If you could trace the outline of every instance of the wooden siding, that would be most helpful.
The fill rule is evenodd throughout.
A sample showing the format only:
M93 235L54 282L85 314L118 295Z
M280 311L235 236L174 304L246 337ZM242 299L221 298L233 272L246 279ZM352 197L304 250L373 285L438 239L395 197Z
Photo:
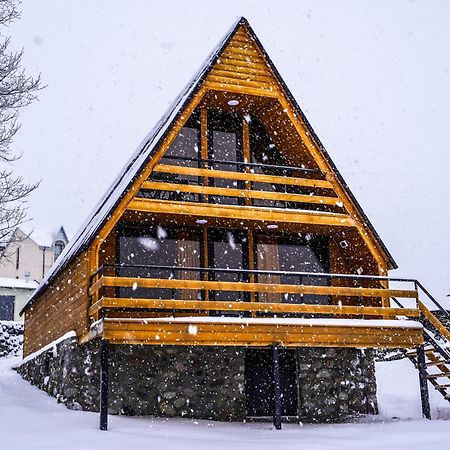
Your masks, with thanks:
M73 329L79 336L87 332L89 324L88 317L88 263L87 252L83 252L56 278L42 295L36 299L34 303L25 313L24 352L24 356L34 352Z
M271 95L277 88L277 82L265 60L264 56L246 31L241 27L236 33L211 71L207 78L207 83L212 87L231 91L234 89L242 90L244 88L260 95Z

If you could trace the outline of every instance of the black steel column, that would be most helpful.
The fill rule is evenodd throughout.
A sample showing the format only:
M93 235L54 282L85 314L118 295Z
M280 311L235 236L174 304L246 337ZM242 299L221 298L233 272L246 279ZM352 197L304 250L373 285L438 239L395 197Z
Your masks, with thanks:
M108 341L101 339L100 358L100 422L100 430L107 430L108 426L108 389L109 355L109 346Z
M273 364L274 386L274 410L273 421L274 425L277 430L281 430L281 394L280 371L280 367L279 348L277 344L273 344Z
M422 409L422 413L425 418L431 419L431 415L429 397L427 381L427 374L426 369L425 358L424 345L417 346L417 360L419 376L420 389Z

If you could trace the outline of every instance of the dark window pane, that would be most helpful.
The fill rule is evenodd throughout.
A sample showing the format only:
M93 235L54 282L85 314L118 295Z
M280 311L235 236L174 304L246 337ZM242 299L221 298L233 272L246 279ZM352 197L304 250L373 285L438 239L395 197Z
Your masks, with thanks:
M201 167L200 156L201 158L200 141L200 126L199 115L196 111L189 119L178 135L172 143L162 159L161 163L170 165L196 168ZM140 196L146 198L157 198L166 200L183 201L199 201L198 194L169 191L159 191L155 190L149 191L140 191ZM195 176L170 173L153 172L151 176L151 180L173 183L190 184L198 185L199 181L199 177Z
M318 237L309 237L305 239L296 236L284 237L273 235L259 235L256 240L256 249L257 269L262 270L288 272L301 272L328 273L328 247L326 239ZM257 276L259 282L273 284L285 284L319 286L326 286L330 283L328 277L318 277L281 274L277 275L267 274L261 274ZM264 302L310 303L321 304L329 304L329 296L293 294L259 293L259 301Z
M118 269L118 276L127 277L171 279L175 278L192 280L200 279L199 271L177 270L176 267L201 267L199 238L194 233L181 230L174 230L157 227L145 232L134 230L126 230L119 238L119 261L123 266ZM119 288L121 297L159 298L192 299L200 299L200 292L193 290L160 289L154 288L150 289L142 288ZM162 268L166 265L170 268Z
M208 241L210 254L209 256L210 267L214 268L229 269L247 269L247 239L245 234L232 230L215 230L210 233ZM211 279L216 281L233 282L245 281L246 277L242 273L217 271L211 274ZM213 300L224 301L245 300L245 294L241 292L229 291L214 291L211 293Z
M198 160L200 150L199 141L200 130L196 128L185 127L182 128L179 134L175 139L164 156L164 159L168 159L170 164L180 166L197 167L197 161L191 161L190 159ZM185 160L179 160L179 158L190 158Z
M261 122L253 116L249 125L250 135L250 142L251 162L263 165L283 165L284 163L278 150ZM256 182L251 185L255 190L279 192L284 192L286 188L282 185L272 185L270 184ZM279 170L272 168L254 166L250 171L261 174L282 176L287 174ZM285 202L255 199L252 203L256 206L279 207L285 207Z
M209 152L209 159L214 160L214 162L210 164L213 169L227 171L242 171L242 167L232 163L243 162L242 149L242 119L240 115L216 111L210 111L208 115L208 130ZM243 188L242 182L223 179L210 179L211 185L224 188ZM214 196L210 196L211 203L230 204L236 205L241 203L241 199L228 197Z
M14 320L14 308L15 296L1 295L0 298L0 320Z

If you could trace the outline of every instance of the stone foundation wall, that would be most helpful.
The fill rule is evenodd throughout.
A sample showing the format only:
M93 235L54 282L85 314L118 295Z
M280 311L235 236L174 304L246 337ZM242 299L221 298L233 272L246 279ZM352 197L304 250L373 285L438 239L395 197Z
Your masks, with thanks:
M109 412L113 414L137 415L178 416L204 419L241 421L245 419L245 349L234 347L166 347L110 345L110 385ZM355 414L377 414L375 373L372 352L368 350L333 348L302 348L297 350L298 365L299 409L301 420L309 422L342 421ZM17 370L26 380L52 395L71 409L98 411L99 395L99 342L92 342L81 347L77 345L75 338L69 338L21 365Z
M303 420L310 422L328 422L343 421L350 416L362 414L378 414L376 391L376 384L373 351L347 348L300 348L298 352L298 367L300 403L300 413Z
M231 347L165 347L110 345L109 395L109 413L114 414L137 415L178 416L220 420L241 420L245 418L244 381L244 350ZM99 397L99 342L92 342L83 346L78 346L75 338L70 338L58 344L53 348L22 364L17 370L24 378L64 403L70 409L98 411Z

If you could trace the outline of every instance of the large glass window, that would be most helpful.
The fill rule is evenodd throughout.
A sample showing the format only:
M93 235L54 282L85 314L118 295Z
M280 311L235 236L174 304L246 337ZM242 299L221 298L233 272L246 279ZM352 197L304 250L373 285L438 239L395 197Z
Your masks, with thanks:
M242 118L239 114L224 112L217 110L212 110L208 112L208 129L209 159L214 161L210 165L214 170L235 171L243 171L241 166L232 163L243 163L242 144ZM229 188L243 188L244 186L242 182L224 179L211 179L210 183L216 187ZM209 200L213 203L229 204L236 205L242 203L242 199L229 197L211 196Z
M210 281L229 282L250 282L249 272L241 272L250 268L249 256L250 252L247 232L242 230L220 229L208 229L207 255L203 255L203 234L191 229L167 229L157 226L146 228L124 228L119 231L117 241L117 253L119 265L115 272L116 276L144 278L196 280L206 279ZM280 235L273 233L255 234L253 251L255 270L277 273L258 273L255 277L255 282L267 284L275 284L321 286L329 286L329 278L322 276L312 276L307 273L329 273L328 238L321 236ZM123 297L167 299L201 300L205 298L205 291L195 289L141 288L136 287L118 288L116 295ZM311 294L277 293L268 291L256 294L258 302L330 304L329 296ZM209 299L217 301L249 301L251 296L248 292L224 290L209 290ZM209 268L225 270L202 271L207 258ZM304 275L289 275L293 272L302 272ZM220 314L230 314L225 311ZM200 270L188 270L192 268Z
M119 233L118 242L118 256L120 264L118 276L126 277L199 280L201 271L181 270L177 267L188 268L201 268L201 243L198 234L188 230L166 229L160 226L146 229L124 229ZM191 290L131 288L120 288L120 297L136 297L162 299L178 299L195 300L201 298L201 291Z
M248 269L248 241L246 233L242 231L218 229L216 230L210 230L208 237L209 255L209 264L211 268L232 269ZM242 301L247 300L248 296L246 293L234 291L213 291L211 294L213 300L226 301ZM246 275L234 272L222 272L218 271L210 274L210 280L226 282L233 282L246 281Z
M250 147L252 162L258 164L258 166L252 166L252 172L271 175L290 177L302 177L306 174L298 169L293 169L289 168L290 164L283 156L266 130L262 122L253 117L249 125L250 139ZM256 182L252 184L253 189L258 190L299 194L308 192L298 186L274 184ZM283 208L308 209L313 208L310 204L298 203L276 200L267 200L255 199L252 205L259 206L265 206Z
M299 236L281 236L266 234L256 236L256 265L259 270L280 271L281 273L276 275L270 274L258 274L259 283L322 286L328 285L328 278L304 275L298 275L292 276L281 272L300 272L327 273L329 268L328 257L328 243L326 238L309 236L304 238ZM264 302L306 303L325 304L330 304L329 296L272 293L259 293L259 301Z
M163 157L160 163L177 166L197 168L201 166L200 124L199 114L197 110L190 117ZM169 191L152 190L148 191L141 191L140 195L149 198L158 198L166 200L185 201L199 201L199 194L188 193L176 191ZM153 172L151 176L151 181L159 181L171 183L192 184L199 184L199 177L190 175L171 173Z

